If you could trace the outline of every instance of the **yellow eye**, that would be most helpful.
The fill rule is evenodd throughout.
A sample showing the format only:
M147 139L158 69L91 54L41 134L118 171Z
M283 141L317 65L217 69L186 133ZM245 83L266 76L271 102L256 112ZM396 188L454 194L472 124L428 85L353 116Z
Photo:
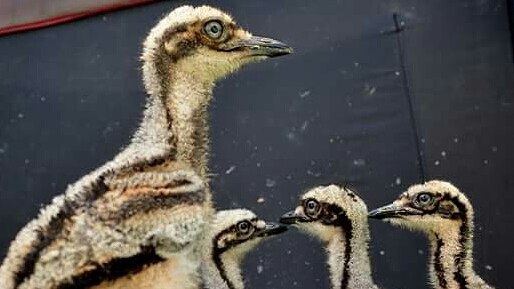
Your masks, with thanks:
M217 20L212 20L205 23L204 27L204 31L206 35L213 39L219 39L223 34L224 28L221 22Z

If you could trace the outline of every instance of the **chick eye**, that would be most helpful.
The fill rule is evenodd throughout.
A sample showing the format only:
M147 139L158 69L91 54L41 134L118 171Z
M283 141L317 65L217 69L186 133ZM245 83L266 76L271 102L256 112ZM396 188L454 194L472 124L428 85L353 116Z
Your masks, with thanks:
M319 208L319 204L316 200L310 199L312 200L308 200L305 204L305 213L310 216L315 216L318 212Z
M250 231L251 225L248 221L242 221L237 224L237 228L238 232L242 234L246 234Z
M417 203L422 206L426 206L430 205L433 201L433 197L431 194L427 193L421 193L417 195L416 200Z
M205 23L204 27L204 31L210 38L215 39L219 39L223 34L223 32L224 28L220 21L216 20L213 20L206 23Z

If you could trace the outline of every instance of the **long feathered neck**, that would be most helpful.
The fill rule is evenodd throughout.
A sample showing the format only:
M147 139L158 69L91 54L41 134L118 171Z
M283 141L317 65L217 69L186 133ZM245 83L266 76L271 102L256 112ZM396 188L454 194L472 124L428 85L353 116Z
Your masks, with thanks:
M210 253L205 254L201 269L201 273L204 284L204 288L209 289L244 289L244 283L241 268L241 258L232 255L231 252L220 252L216 250L210 250Z
M173 71L168 68L162 68L151 71L160 74L150 76L158 80L151 83L160 87L150 89L142 122L133 137L131 144L117 157L131 159L151 159L160 158L160 162L178 161L190 166L203 178L207 177L208 171L207 166L209 149L208 134L208 106L212 96L213 82L205 83L194 77L178 70ZM166 69L164 74L162 69Z
M368 251L369 235L369 230L366 223L360 224L348 220L340 222L342 227L340 234L330 241L326 249L327 251L331 285L332 289L350 289L377 288L372 279L371 274L371 270Z
M473 272L472 257L472 250L473 246L472 235L473 225L471 215L468 214L460 224L458 228L450 228L437 234L430 234L431 253L430 266L430 278L434 288L443 289L454 289L476 288L470 284L480 281L478 276Z

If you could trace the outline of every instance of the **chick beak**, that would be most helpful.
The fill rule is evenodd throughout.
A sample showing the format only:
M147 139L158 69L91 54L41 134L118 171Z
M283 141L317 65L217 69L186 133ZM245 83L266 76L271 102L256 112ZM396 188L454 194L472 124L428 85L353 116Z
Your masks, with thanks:
M399 206L393 203L376 209L368 213L368 218L380 219L395 218L408 215L420 215L422 212L416 209L409 207Z
M276 223L272 223L268 222L265 227L265 228L261 230L258 234L259 237L267 237L283 233L287 231L287 227Z
M250 56L259 56L276 57L293 53L293 49L286 44L276 40L269 38L257 36L253 36L246 39L239 40L230 44L224 49L225 51L244 50L248 52Z
M289 225L293 225L303 221L306 221L307 218L303 215L295 211L291 211L286 213L280 218L280 223Z

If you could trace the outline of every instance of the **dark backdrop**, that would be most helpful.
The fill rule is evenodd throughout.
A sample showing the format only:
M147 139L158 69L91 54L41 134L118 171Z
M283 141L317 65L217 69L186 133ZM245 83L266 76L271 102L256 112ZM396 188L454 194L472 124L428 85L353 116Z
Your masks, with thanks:
M254 33L279 38L296 48L296 54L248 67L218 85L212 110L213 185L219 208L247 207L268 218L275 219L295 204L298 193L315 184L346 181L354 185L371 208L389 202L409 185L425 178L441 178L452 181L470 196L476 209L476 270L498 288L511 288L514 235L514 203L513 174L510 166L514 161L513 65L507 1L492 0L458 1L380 1L358 0L330 1L228 1L207 1L230 11L238 21ZM53 196L62 193L68 184L112 157L128 140L140 118L145 96L141 82L138 57L142 40L160 16L182 3L173 1L117 12L47 29L0 38L0 251L2 256L15 233ZM245 265L249 288L329 288L322 249L316 241L294 231L266 243L250 255ZM375 279L387 288L426 288L426 242L421 236L372 221L372 256Z

